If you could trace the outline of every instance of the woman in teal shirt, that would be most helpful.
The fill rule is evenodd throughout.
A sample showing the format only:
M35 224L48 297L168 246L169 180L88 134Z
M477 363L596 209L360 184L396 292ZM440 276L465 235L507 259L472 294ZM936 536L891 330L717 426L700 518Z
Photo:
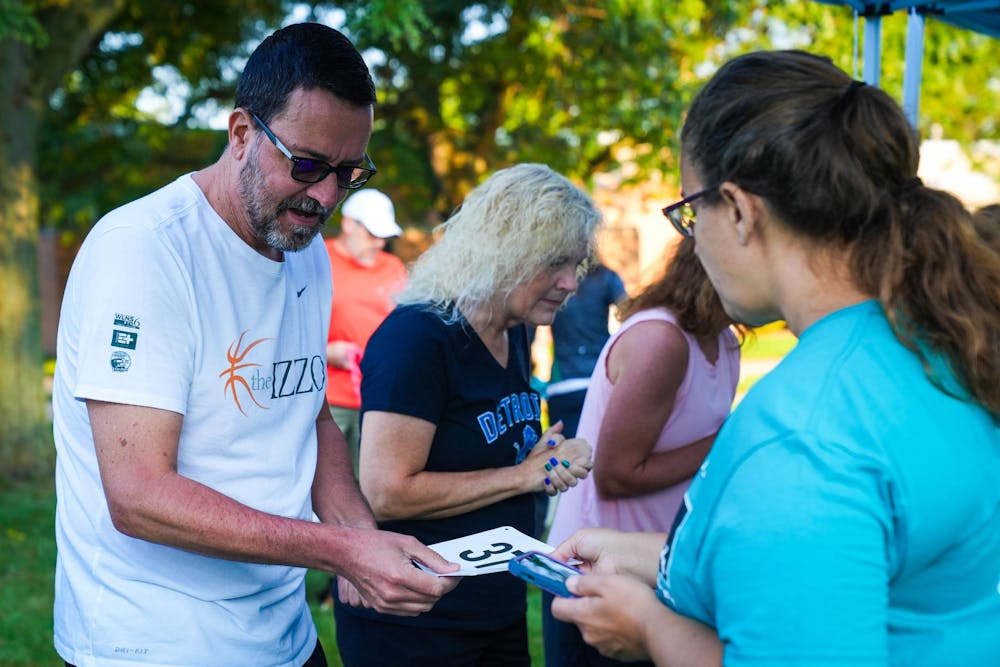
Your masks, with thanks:
M579 623L586 640L614 657L648 657L663 665L1000 665L1000 258L978 239L967 211L952 195L925 187L916 176L919 154L914 131L888 94L852 79L822 57L800 52L763 52L744 55L725 64L694 100L683 129L681 171L685 199L663 211L682 234L695 236L698 254L732 318L756 325L782 319L801 340L776 369L753 388L724 426L687 495L670 537L597 531L577 533L558 548L556 556L582 558L594 575L572 579L569 588L582 597L555 601L553 615Z

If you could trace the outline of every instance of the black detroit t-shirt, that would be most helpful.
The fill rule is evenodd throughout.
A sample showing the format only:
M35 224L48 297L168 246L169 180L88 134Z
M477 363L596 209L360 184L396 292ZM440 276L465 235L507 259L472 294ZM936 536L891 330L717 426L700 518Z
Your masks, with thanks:
M526 327L522 324L508 330L509 352L507 368L500 366L471 327L464 320L446 325L437 314L420 305L406 305L397 307L371 336L362 361L362 431L364 413L371 410L404 414L432 422L437 426L425 468L430 471L452 472L504 467L520 462L541 436L540 397L530 386L530 353ZM384 620L429 627L488 629L505 627L526 613L525 583L505 572L465 578L456 589L444 596L430 612L411 618L372 614ZM427 545L506 525L538 538L541 533L547 496L540 492L516 496L459 516L429 520L385 521L380 528L412 535Z

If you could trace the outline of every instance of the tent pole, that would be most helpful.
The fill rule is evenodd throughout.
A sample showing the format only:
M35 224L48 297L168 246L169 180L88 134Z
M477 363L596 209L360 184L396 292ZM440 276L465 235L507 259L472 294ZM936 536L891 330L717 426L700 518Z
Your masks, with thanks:
M880 86L881 39L881 15L865 15L865 31L863 53L863 79L868 85Z
M922 64L924 45L924 33L925 17L914 7L910 7L908 15L904 76L903 85L903 110L912 127L916 129L918 125L918 112L922 73Z
M859 14L856 9L853 13L853 29L852 52L852 78L858 79L858 69L859 35Z

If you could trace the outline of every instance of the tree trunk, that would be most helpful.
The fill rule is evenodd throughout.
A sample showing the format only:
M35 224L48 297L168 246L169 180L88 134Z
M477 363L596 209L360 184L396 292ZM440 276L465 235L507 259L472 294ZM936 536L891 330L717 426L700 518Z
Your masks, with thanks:
M41 337L37 247L39 206L37 180L58 164L36 170L41 121L48 108L49 96L75 66L93 39L99 37L115 15L123 9L126 0L79 0L34 11L48 42L36 48L11 31L0 33L0 477L51 469L55 458L45 383Z
M35 176L36 136L43 108L36 96L32 95L29 66L31 47L9 37L0 41L0 473L13 474L49 467L54 459L49 417L47 413L41 350L36 245L38 230L38 203Z

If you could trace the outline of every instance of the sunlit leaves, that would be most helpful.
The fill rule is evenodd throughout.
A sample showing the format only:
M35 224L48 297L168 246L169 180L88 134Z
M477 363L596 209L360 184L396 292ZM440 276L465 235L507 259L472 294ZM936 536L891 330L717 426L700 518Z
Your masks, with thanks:
M81 182L52 183L48 202L65 192L89 192L102 201L76 220L112 204L106 194L128 179L114 152L140 160L168 146L172 131L158 127L135 107L142 89L173 94L181 107L160 117L194 128L206 117L194 115L197 109L229 108L234 80L248 51L259 38L286 20L339 21L371 63L380 95L371 150L380 167L378 182L409 203L416 217L445 215L489 172L517 161L542 161L583 182L604 171L629 167L626 180L677 179L677 133L692 95L723 61L741 52L761 48L805 48L828 55L847 72L853 71L854 18L847 8L805 0L609 0L605 2L554 0L351 0L344 2L283 3L279 0L209 0L175 3L133 0L100 44L58 90L45 130L47 145L60 149L80 145L82 164L91 163ZM998 136L1000 41L928 20L920 112L921 131L926 135L933 123L960 140ZM884 18L882 86L898 99L901 94L906 21L902 12ZM113 148L112 138L137 145ZM296 19L282 17L294 5Z

